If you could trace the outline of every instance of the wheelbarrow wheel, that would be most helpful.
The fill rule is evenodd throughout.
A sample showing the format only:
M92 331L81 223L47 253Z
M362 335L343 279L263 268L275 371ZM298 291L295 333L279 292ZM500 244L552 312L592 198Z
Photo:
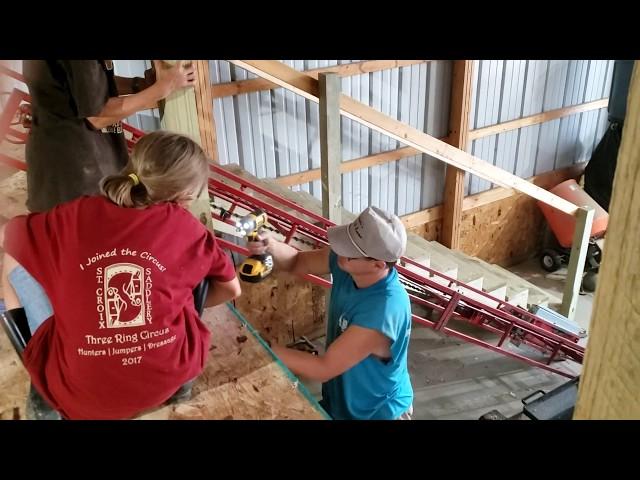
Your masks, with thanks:
M562 265L562 259L560 255L555 250L551 249L545 249L542 253L540 260L541 267L549 272L554 272L558 270Z

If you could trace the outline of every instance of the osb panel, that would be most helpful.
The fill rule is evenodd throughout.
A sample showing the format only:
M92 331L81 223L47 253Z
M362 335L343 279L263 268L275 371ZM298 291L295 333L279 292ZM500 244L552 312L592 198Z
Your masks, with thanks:
M25 144L16 144L6 141L0 141L0 152L16 160L25 161ZM2 180L18 171L15 167L0 162L0 180ZM19 127L13 126L23 132L27 131Z
M270 354L225 305L204 310L203 320L212 332L212 339L208 361L204 371L197 380L194 386L192 399L177 405L167 406L141 416L140 419L324 419L322 415L316 408L302 393L276 362Z
M28 213L26 206L27 191L26 176L25 172L12 169L11 173L0 181L0 229L10 219L15 216ZM3 254L2 241L0 241L0 272L2 268ZM2 281L0 278L0 298L3 298Z
M171 420L203 420L207 419L226 420L236 419L245 420L285 420L289 419L302 420L322 420L323 418L310 404L304 397L297 393L296 387L282 373L281 369L274 362L248 374L236 382L223 384L214 389L204 391L190 401L178 405L171 409L166 409L161 416L156 414L147 419L160 419L165 418Z
M24 214L28 212L26 207L27 191L26 172L22 171L17 171L0 181L0 216L9 219L17 215Z
M242 295L236 299L236 307L246 318L250 318L252 324L260 333L262 337L272 342L283 344L289 343L303 335L309 335L314 331L323 328L325 312L325 289L311 284L296 277L283 273L274 273L259 284L242 283Z
M504 232L501 223L516 215L504 216L505 212L513 208L522 215L522 201L517 199L513 195L523 196L513 190L498 187L488 191L466 197L463 202L463 212L462 223L467 222L466 229L466 240L464 228L460 233L461 237L461 249L465 252L483 259L499 258L503 260L496 262L504 266L515 263L520 259L524 259L537 251L541 236L537 238L525 237L528 241L522 244L522 249L517 245L519 234L515 234L516 240L511 239L513 225L509 226L509 231ZM527 180L542 188L549 189L570 178L576 179L581 176L587 163L580 163L563 168L531 177ZM441 220L436 220L425 225L420 225L409 229L409 231L426 239L440 241ZM533 229L536 235L541 232L534 230L543 217L533 203L526 203L526 208L533 216L520 234L524 237L527 228ZM497 235L507 242L507 252L504 244L482 244L487 238L491 239ZM435 210L443 206L436 206L429 210ZM489 218L484 217L489 212ZM495 248L495 252L490 251Z
M442 220L436 220L431 222L430 222L408 229L408 232L419 236L427 240L432 241L439 241L441 237Z
M324 330L324 326L326 289L311 284L302 279L275 270L269 277L257 284L242 282L242 294L236 301L236 308L246 317L265 339L282 344L290 343L302 336L311 337ZM319 201L305 192L295 192L269 179L259 179L235 165L225 165L225 169L297 204L314 213L321 214L321 205ZM294 242L293 246L304 250L311 249L310 245ZM276 205L284 210L299 217L298 213L290 208ZM270 202L266 196L256 193L255 197ZM220 177L220 181L236 186L234 182ZM276 238L283 239L282 235L276 235ZM344 213L345 218L349 218L348 213ZM246 191L253 194L251 190Z
M0 419L12 418L24 415L24 399L28 390L28 378L3 330L0 334ZM26 173L9 166L0 163L0 229L12 217L27 213L26 202L27 195L26 178ZM0 152L8 155L13 158L24 161L25 144L14 144L5 141L0 144ZM11 389L4 391L8 386L17 383L22 383L23 388L11 394ZM0 272L2 271L4 250L0 239ZM0 298L3 298L3 285L0 275Z
M195 382L192 400L148 412L139 418L146 419L324 419L323 415L302 393L271 355L247 329L226 305L205 309L203 320L212 332L212 340L208 359L204 371ZM26 372L3 330L0 334L0 419L24 419L25 403L30 381Z
M19 419L24 418L26 399L29 387L29 377L9 339L3 329L0 329L0 419Z
M541 248L545 225L545 220L535 200L523 194L519 194L492 203L464 211L462 217L460 248L464 253L501 266L510 266L532 256Z

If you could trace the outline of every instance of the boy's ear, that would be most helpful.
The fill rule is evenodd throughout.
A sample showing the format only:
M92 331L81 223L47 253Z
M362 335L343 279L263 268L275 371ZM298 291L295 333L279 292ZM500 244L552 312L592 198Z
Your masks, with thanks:
M374 263L378 269L385 269L386 267L386 262L385 262L381 260L376 260Z

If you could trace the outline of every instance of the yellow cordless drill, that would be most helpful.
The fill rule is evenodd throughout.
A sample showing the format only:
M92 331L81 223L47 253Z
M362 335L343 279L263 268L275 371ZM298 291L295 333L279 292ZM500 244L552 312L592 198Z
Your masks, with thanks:
M247 258L240 266L239 273L240 279L246 282L257 283L261 281L269 275L273 268L273 258L271 254L265 253L260 255L253 255ZM258 241L258 232L261 227L267 223L268 216L262 209L257 209L246 215L236 222L236 230L243 233L249 241Z

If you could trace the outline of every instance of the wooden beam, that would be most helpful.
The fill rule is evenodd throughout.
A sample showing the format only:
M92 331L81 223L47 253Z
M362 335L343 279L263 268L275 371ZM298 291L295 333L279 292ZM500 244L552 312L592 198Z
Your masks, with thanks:
M319 77L320 92L319 113L320 146L321 160L322 209L323 217L341 225L342 189L342 180L339 168L341 161L341 151L339 99L341 86L339 77L334 73L321 73Z
M197 100L195 88L187 88L171 94L164 102L163 114L161 120L161 128L187 135L202 146L202 142L200 131L198 108L195 103L202 101L201 95ZM192 202L189 211L204 225L213 232L213 225L209 200L208 190L205 188L200 196ZM169 64L175 64L175 61L164 61ZM196 82L200 82L200 76L198 73ZM205 111L201 104L200 109Z
M467 150L469 126L469 121L472 87L472 81L473 61L467 60L458 60L453 62L449 128L449 135L447 143L463 151ZM460 227L462 220L462 213L464 192L465 171L448 165L446 169L443 218L441 236L441 243L451 249L459 250L460 234Z
M445 143L429 135L373 109L344 95L341 95L340 106L341 114L376 131L380 132L420 151L473 174L498 185L518 190L559 210L571 215L576 214L577 206L508 172ZM277 61L245 60L229 60L234 64L313 101L318 103L318 81Z
M583 173L586 166L586 162L582 162L571 166L537 175L529 178L528 181L542 188L549 189L568 179L577 178ZM463 201L463 212L468 210L486 205L519 194L515 189L498 187L493 189L466 197ZM425 223L441 219L442 217L443 206L439 205L421 211L406 215L401 218L407 228L416 227Z
M404 158L421 154L421 152L411 147L405 147L398 149L367 156L340 163L339 169L340 173L346 173L399 160ZM313 169L302 172L276 178L275 181L280 184L286 186L292 186L310 182L321 178L321 173L320 169Z
M574 321L577 302L581 286L588 245L594 217L595 209L591 207L581 207L578 211L576 217L575 229L573 237L571 250L562 302L559 312L570 320Z
M350 76L413 65L429 62L426 60L370 60L368 61L357 62L329 67L307 70L304 72L317 80L320 73L336 73L341 77ZM212 98L219 98L253 92L269 90L280 87L278 85L262 78L258 78L211 85Z
M586 167L587 162L582 162L571 166L530 177L527 180L544 189L549 189L568 179L575 179L582 175ZM483 192L466 197L463 202L463 211L482 206L518 194L517 190L498 187Z
M443 209L442 204L437 206L433 207L400 217L406 228L411 228L433 221L442 219Z
M462 214L464 194L464 189L465 171L447 164L444 191L444 198L443 221L441 235L441 243L452 250L458 250L460 239L460 227L462 219Z
M593 101L578 105L561 108L553 110L494 125L469 131L469 141L529 126L542 123L583 112L605 108L608 106L609 98Z
M640 176L640 71L636 60L627 100L627 112L614 180L606 242L597 282L585 361L581 376L574 419L636 420L640 418L640 322L640 254L640 215L640 193L637 187Z
M209 67L209 60L199 60L195 62L197 79L195 87L195 99L201 143L202 147L209 157L214 163L218 163L218 152L214 118L213 113L213 100L211 97Z
M347 172L385 163L421 153L409 146L399 149L341 163L341 173ZM549 189L568 179L577 178L583 173L586 166L586 162L559 169L530 177L526 180L544 189ZM519 194L516 190L509 188L497 187L490 190L469 196L464 198L462 210L465 211L482 206ZM439 205L400 217L408 229L414 227L443 218L443 205ZM301 184L320 179L320 169L312 170L275 179L279 183L286 186ZM372 160L379 160L373 164Z

